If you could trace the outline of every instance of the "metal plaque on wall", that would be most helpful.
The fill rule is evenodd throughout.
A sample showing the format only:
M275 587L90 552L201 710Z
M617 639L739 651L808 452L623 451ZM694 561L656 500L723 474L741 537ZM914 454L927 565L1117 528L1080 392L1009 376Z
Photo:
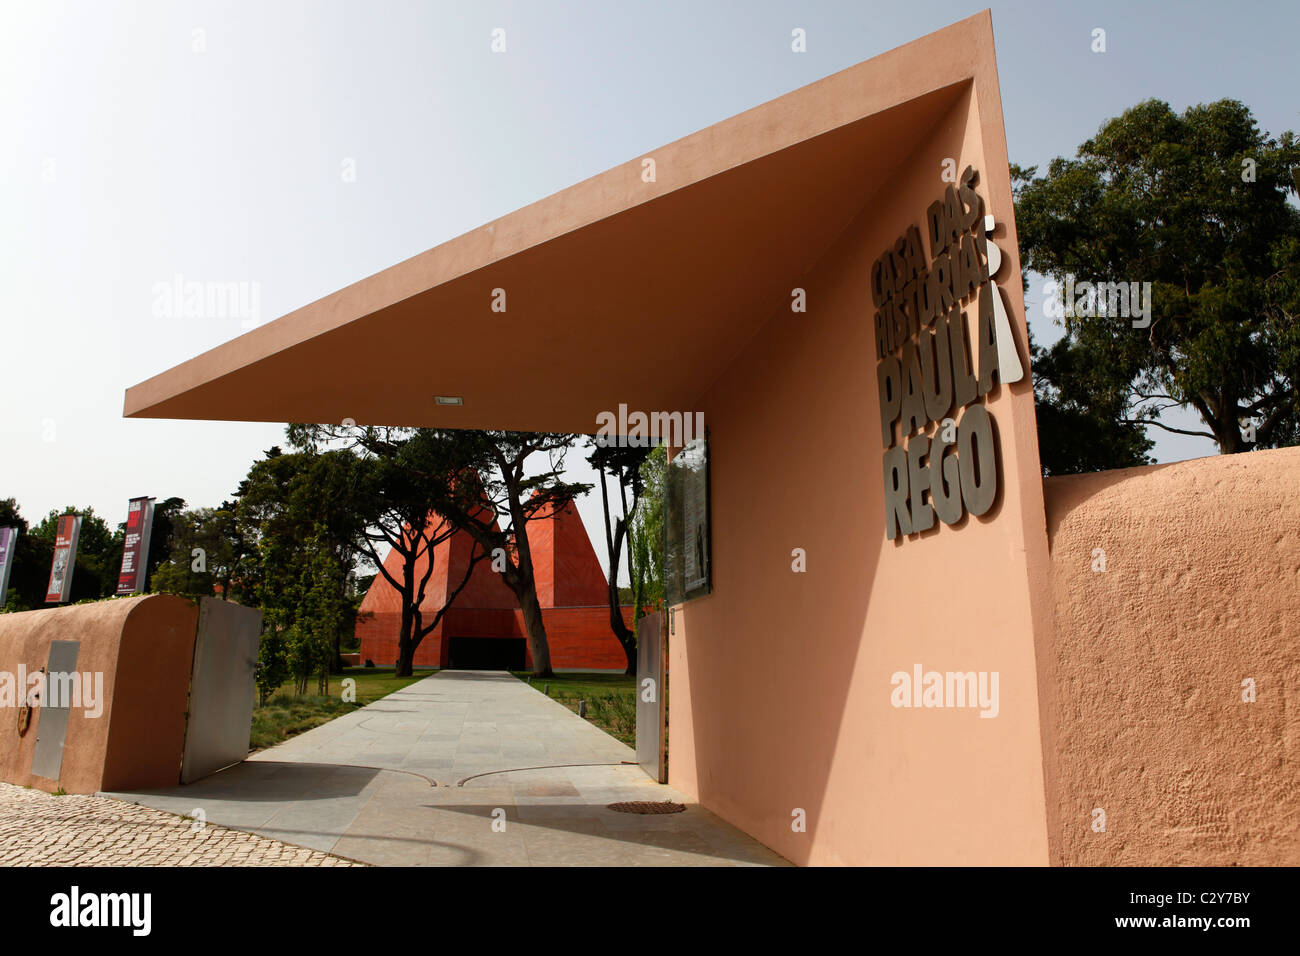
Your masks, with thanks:
M60 774L72 699L71 690L79 653L79 641L56 641L51 641L37 724L37 737L32 760L32 773L57 782Z

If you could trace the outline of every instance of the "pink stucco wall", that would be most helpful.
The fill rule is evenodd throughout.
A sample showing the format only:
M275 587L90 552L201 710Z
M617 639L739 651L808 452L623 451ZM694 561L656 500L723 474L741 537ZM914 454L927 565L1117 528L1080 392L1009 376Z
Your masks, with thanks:
M1053 862L1080 865L1300 865L1300 549L1300 449L1291 448L1046 480L1045 487L1056 625L1050 652L1044 656L1045 686L1043 724ZM1255 682L1255 702L1243 701L1245 680ZM1093 830L1098 807L1105 812L1105 831Z
M1048 857L1035 652L1047 607L1047 555L1032 400L1028 381L996 390L988 404L999 429L1003 478L1000 500L990 513L904 541L886 541L869 275L874 259L943 192L942 163L948 156L981 170L980 192L1002 228L995 235L1012 260L1001 277L1023 354L1024 326L1011 199L991 51L957 42L940 50L909 47L919 62L897 64L898 74L935 74L935 64L974 76L928 130L907 144L891 141L899 157L880 190L869 192L814 269L794 283L807 289L807 314L780 307L700 402L711 436L714 593L677 608L670 645L670 782L795 862L815 864L1046 864ZM1000 672L1000 714L987 720L970 710L898 709L890 705L891 675L920 663L927 669ZM807 554L806 573L791 570L794 547Z

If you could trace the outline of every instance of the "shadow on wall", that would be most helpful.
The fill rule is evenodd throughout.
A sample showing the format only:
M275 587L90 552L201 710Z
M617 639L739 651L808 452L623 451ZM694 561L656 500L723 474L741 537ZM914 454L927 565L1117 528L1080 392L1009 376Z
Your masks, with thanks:
M1047 798L1059 811L1058 865L1300 865L1300 794L1295 754L1300 753L1300 653L1300 449L1289 448L1044 480L1057 625L1046 679L1059 696L1043 706L1044 753L1048 754Z
M668 642L671 758L668 781L795 863L810 863L845 709L884 535L882 518L871 512L871 496L847 495L833 523L806 492L825 482L826 449L836 450L835 471L875 479L879 471L872 442L845 442L838 410L846 386L864 408L875 388L874 377L841 375L839 365L850 352L869 359L875 352L867 320L827 367L809 368L835 331L818 309L792 329L784 291L772 317L703 402L710 433L713 592L675 610ZM958 95L951 91L945 100L931 99L913 120L870 118L822 137L813 176L800 166L800 153L793 149L723 175L750 180L737 192L769 195L784 189L806 209L801 233L784 232L798 239L807 262L794 255L783 287L806 286L817 296L816 273L804 275L863 211L879 183L888 179L905 154L867 148L883 124L893 141L913 142ZM813 557L809 574L791 573L791 549L797 546ZM780 436L782 467L765 467L774 436ZM819 184L817 197L794 196L789 183ZM863 535L841 535L837 523L864 528Z

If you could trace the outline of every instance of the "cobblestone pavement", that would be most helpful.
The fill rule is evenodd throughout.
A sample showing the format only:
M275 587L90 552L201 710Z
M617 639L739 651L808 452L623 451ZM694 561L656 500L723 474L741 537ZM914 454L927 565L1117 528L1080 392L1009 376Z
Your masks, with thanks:
M200 827L196 820L102 796L70 794L56 797L41 791L0 783L0 866L358 866L366 864L209 823Z

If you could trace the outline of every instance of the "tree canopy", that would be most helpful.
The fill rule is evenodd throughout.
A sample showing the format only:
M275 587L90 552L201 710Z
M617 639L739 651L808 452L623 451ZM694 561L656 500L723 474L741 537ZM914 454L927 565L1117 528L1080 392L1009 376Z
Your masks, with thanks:
M1223 453L1297 443L1300 438L1300 324L1300 212L1286 200L1296 188L1291 169L1300 163L1300 147L1291 131L1273 139L1260 131L1248 107L1227 99L1175 113L1167 103L1150 99L1105 122L1096 136L1081 144L1075 159L1055 158L1045 171L1013 168L1017 225L1025 267L1065 285L1068 278L1091 282L1151 284L1149 325L1131 322L1103 308L1101 314L1062 316L1066 336L1049 348L1034 350L1041 444L1045 472L1081 471L1143 463L1151 444L1143 434L1145 425L1212 438ZM1181 429L1161 419L1173 407L1193 408L1205 425L1201 430Z

